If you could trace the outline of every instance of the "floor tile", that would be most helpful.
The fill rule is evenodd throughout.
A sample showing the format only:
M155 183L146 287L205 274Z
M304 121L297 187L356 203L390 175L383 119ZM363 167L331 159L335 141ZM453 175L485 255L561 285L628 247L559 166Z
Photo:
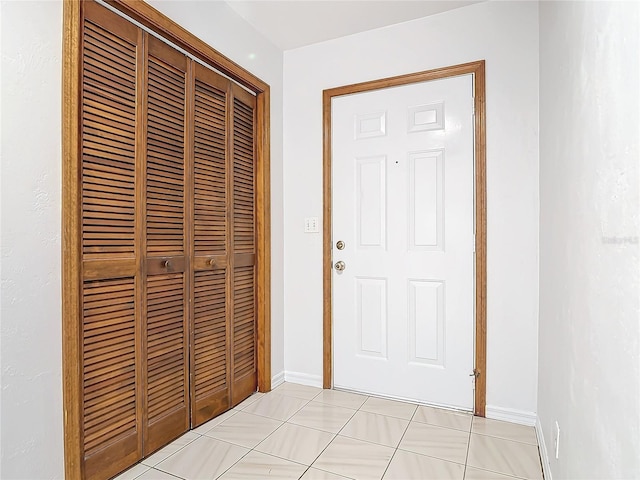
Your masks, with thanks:
M180 478L170 474L154 469L149 469L135 480L176 480Z
M203 436L188 445L175 454L158 464L155 468L187 480L214 479L223 473L249 452L249 449L211 438Z
M397 450L383 478L387 480L461 480L463 479L465 469L463 465L439 459L401 450Z
M473 417L470 413L465 413L426 406L418 406L413 421L434 425L447 428L451 428L468 432L470 431Z
M141 461L142 464L152 467L174 454L188 444L200 437L200 435L192 431L189 431L168 445L159 450L155 453Z
M516 480L516 477L509 476L489 471L466 466L464 480Z
M285 382L273 390L272 392L277 394L289 396L306 400L310 400L314 399L317 395L321 393L323 389L315 387L292 383Z
M308 400L301 399L288 396L274 394L272 392L264 396L254 403L244 408L243 412L250 413L283 421L287 420L308 403Z
M410 421L418 405L398 401L385 399L370 396L360 408L360 410L404 419Z
M469 433L458 430L451 429L415 422L411 422L398 448L404 450L437 458L452 462L463 464L465 463L469 438Z
M131 480L135 479L141 475L145 472L150 469L150 467L141 463L138 463L128 470L117 476L112 480Z
M492 436L508 440L517 441L533 445L537 445L537 438L534 427L516 424L508 422L495 420L479 417L474 417L472 427L472 432L474 433Z
M207 422L196 428L193 431L200 434L204 434L211 429L229 418L234 415L239 411L232 409L221 414Z
M348 392L344 392L336 390L323 390L318 396L314 398L314 401L352 409L359 409L368 397L364 395L361 395Z
M344 477L333 473L313 468L309 468L301 478L301 480L348 480L348 477Z
M285 423L256 447L255 450L306 465L311 465L331 441L334 437L333 434L292 424Z
M292 479L298 479L304 473L307 468L306 466L268 455L256 451L252 451L219 478L222 480L238 480L245 479L250 480L272 478L281 480Z
M345 437L337 436L314 463L313 467L355 479L380 479L388 465L394 452L392 448Z
M235 410L243 410L248 406L254 403L265 395L264 393L260 392L255 392L250 396L242 402L234 407Z
M410 421L392 417L362 411L358 411L349 421L339 433L343 436L345 436L392 447L397 447Z
M283 423L276 420L247 413L241 411L232 416L232 417L206 432L207 436L248 448L253 448L277 429Z
M324 404L313 401L308 404L292 417L289 419L289 423L300 425L325 431L332 433L338 433L342 428L357 411L331 405Z
M469 448L469 453L467 462L469 466L522 478L542 480L542 473L539 455L537 446L479 434L472 433Z

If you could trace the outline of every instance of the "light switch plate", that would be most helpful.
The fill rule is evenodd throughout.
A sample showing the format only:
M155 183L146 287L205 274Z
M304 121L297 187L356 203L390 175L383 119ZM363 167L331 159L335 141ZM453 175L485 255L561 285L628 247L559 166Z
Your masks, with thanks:
M305 217L305 221L304 232L307 233L318 233L319 231L319 221L318 217Z

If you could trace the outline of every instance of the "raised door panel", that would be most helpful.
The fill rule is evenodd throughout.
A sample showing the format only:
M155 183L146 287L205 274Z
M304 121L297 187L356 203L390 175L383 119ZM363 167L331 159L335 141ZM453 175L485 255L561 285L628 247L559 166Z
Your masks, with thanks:
M185 127L187 58L174 49L151 36L147 36L148 50L146 73L146 99L145 212L146 277L144 337L145 389L144 415L145 421L144 452L149 454L189 429L188 306L188 259L186 253L186 189L185 182L186 162Z
M237 404L257 389L256 353L256 270L255 191L255 97L234 85L232 89L233 94L232 127L232 144L233 226L233 301L231 359L232 379L232 405Z
M140 400L138 355L140 344L138 323L141 316L137 300L140 294L140 280L137 274L136 199L136 105L137 85L136 64L140 53L141 35L137 28L103 7L86 1L82 43L81 154L81 180L82 258L81 379L83 467L87 479L108 478L139 460L142 454L141 421L138 405Z
M192 249L193 281L192 298L193 310L191 362L192 368L192 426L197 426L230 408L230 371L228 305L228 247L227 194L228 130L226 122L229 81L205 67L195 64L193 86L194 93L192 118L194 135L193 146L193 240Z

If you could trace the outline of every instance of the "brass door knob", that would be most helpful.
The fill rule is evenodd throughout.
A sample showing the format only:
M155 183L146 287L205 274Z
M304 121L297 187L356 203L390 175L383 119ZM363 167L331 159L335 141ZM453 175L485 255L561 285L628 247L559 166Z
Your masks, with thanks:
M340 261L336 262L335 266L334 266L337 271L341 271L345 270L346 266L346 265L343 261Z

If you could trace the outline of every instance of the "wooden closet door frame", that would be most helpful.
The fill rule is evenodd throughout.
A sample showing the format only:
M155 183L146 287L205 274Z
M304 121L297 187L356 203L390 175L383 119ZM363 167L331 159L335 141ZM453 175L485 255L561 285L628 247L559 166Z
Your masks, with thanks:
M88 0L63 0L63 28L62 169L62 285L63 375L65 458L65 478L83 478L81 423L82 417L81 393L82 389L81 366L81 291L82 277L81 238L81 173L80 126L83 4ZM217 51L145 2L122 0L105 0L108 4L248 89L256 95L256 162L257 326L257 369L258 391L265 392L271 391L270 265L270 86Z

